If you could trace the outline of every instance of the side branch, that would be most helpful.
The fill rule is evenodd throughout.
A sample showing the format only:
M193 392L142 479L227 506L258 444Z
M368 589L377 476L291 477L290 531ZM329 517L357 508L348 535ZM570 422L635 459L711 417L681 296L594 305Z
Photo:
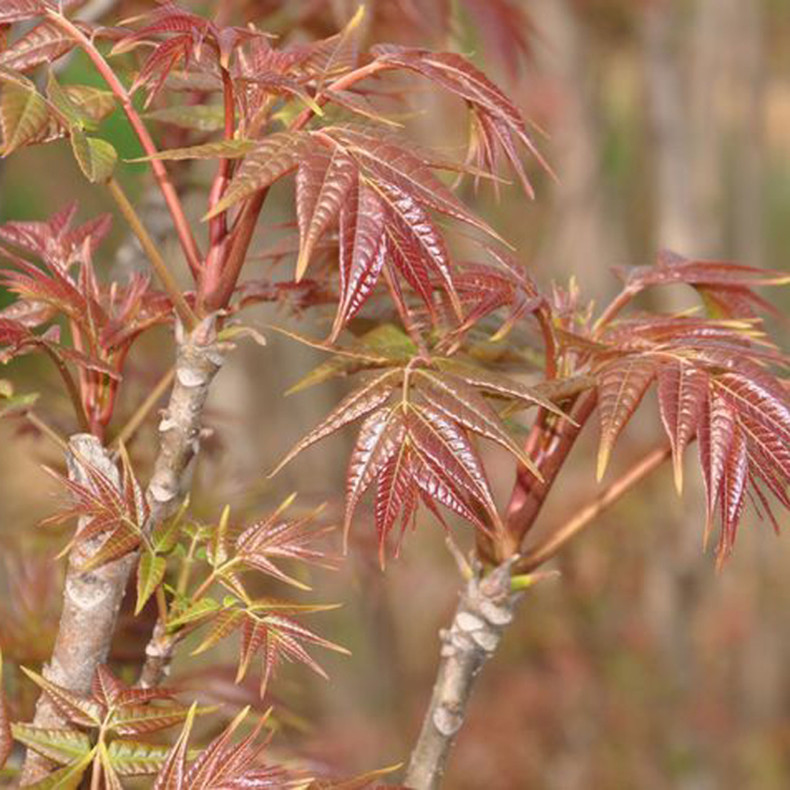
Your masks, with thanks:
M635 464L623 475L606 488L602 493L578 512L568 521L552 533L542 542L523 554L515 565L517 573L527 573L534 570L552 558L574 537L597 519L597 517L671 457L671 448L667 446L654 449Z
M441 632L442 646L440 663L430 703L417 742L412 752L404 783L415 790L435 790L439 788L453 741L464 722L467 706L476 676L497 648L503 630L512 621L517 598L511 591L511 562L506 562L483 578L477 575L470 579L462 593L450 628Z
M157 247L119 183L114 178L110 178L107 184L108 189L141 246L171 301L180 319L189 329L193 329L197 322L196 317L182 295L181 290L167 266Z

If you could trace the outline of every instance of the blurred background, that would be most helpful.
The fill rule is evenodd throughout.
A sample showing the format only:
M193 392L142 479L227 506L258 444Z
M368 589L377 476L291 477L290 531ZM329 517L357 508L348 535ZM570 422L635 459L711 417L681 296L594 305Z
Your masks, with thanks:
M790 245L790 0L369 0L368 42L398 40L453 49L468 54L503 85L546 135L537 138L559 181L535 173L538 199L530 203L511 185L497 202L492 190L462 186L463 195L512 245L543 287L573 278L598 305L617 291L610 267L650 263L661 247L694 257L736 259L747 264L787 270ZM693 456L684 497L676 497L668 467L626 497L552 564L562 573L529 591L497 657L485 670L453 757L446 787L459 790L668 788L769 790L790 787L790 542L747 518L732 558L720 574L702 547L704 510ZM447 623L460 583L440 530L426 515L383 574L378 567L372 525L361 510L350 554L338 572L313 575L314 598L343 603L343 609L316 618L316 629L353 650L353 657L322 656L331 684L285 668L273 687L281 733L275 743L339 768L364 770L405 760L427 702L438 656L438 629ZM193 508L209 522L227 501L245 519L263 514L294 489L305 508L327 500L329 516L339 513L350 434L333 438L301 457L271 481L265 477L278 458L347 391L346 383L331 383L284 398L282 393L324 358L270 331L268 348L240 347L216 383L208 421L216 431L198 478ZM0 638L9 661L32 664L47 657L59 606L59 581L52 559L65 537L40 532L35 524L55 506L41 463L59 464L56 454L20 422L0 422ZM103 193L82 180L64 143L20 152L0 165L0 219L41 219L76 198L82 219L108 209ZM344 0L239 0L229 12L255 19L267 30L293 30L288 40L333 33L357 8ZM591 461L597 430L591 424L558 483L536 529L548 532L597 491ZM463 108L423 90L412 90L409 125L426 143L460 155L466 131ZM233 656L212 655L210 664L185 657L176 664L174 680L213 699L258 705L255 683L233 690ZM164 331L141 343L129 362L126 415L169 365L170 344ZM55 422L68 431L67 408L48 367L24 358L1 372L23 390L38 390ZM616 452L614 466L624 468L659 441L658 408L649 396ZM182 265L143 168L128 166L125 179L163 247ZM105 271L116 277L142 264L120 221L100 258ZM127 620L113 657L119 666L138 655L151 624ZM291 185L275 190L263 214L266 227L293 220ZM514 473L506 458L491 451L489 472L502 502L506 501ZM182 185L198 217L208 170L184 170ZM105 130L126 157L138 152L121 117L112 118ZM255 308L249 320L258 325L293 322L275 308ZM686 295L669 289L656 295L654 307L670 310L688 304ZM64 77L97 82L77 56L65 68ZM24 714L31 694L12 671L15 706ZM145 431L132 450L144 470L153 433ZM153 7L153 3L117 2L109 19ZM293 324L306 334L324 331L308 317ZM468 528L458 526L458 541L468 546ZM786 310L787 292L770 296ZM267 272L260 262L250 266L253 277Z

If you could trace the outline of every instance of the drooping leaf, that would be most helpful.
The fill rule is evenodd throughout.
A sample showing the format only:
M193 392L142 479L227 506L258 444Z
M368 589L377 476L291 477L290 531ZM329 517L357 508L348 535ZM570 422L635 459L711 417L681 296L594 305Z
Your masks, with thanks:
M4 79L0 85L0 127L3 137L2 156L7 156L19 148L37 139L47 128L50 117L50 111L44 98L39 94L34 85Z
M464 57L455 53L430 51L393 45L380 45L372 48L379 61L415 72L466 101L483 134L484 147L475 149L474 137L470 145L469 158L477 161L478 166L493 171L496 163L495 145L500 146L520 180L528 196L533 197L534 191L521 163L517 149L517 141L551 174L550 168L540 154L527 130L526 124L518 109L505 93Z
M105 183L112 177L117 161L117 153L111 143L101 139L87 136L81 129L72 128L70 138L74 155L85 177L92 183Z
M146 550L142 554L139 561L137 572L137 599L135 609L135 616L140 613L151 596L164 579L167 563L166 558Z
M77 107L83 115L91 121L93 125L97 125L111 114L116 106L115 96L109 91L86 85L62 85L62 89L73 105Z

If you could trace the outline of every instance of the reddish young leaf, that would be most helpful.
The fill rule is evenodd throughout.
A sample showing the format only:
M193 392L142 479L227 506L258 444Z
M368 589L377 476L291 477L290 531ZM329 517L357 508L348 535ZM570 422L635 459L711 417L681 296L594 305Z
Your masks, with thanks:
M268 765L261 760L261 755L268 745L269 739L259 740L265 716L249 734L234 745L231 741L233 735L248 714L248 709L244 709L194 760L182 780L182 784L172 786L173 790L184 788L194 788L200 790L268 790L303 786L305 780L299 771L291 771L276 765Z
M412 455L411 459L411 478L415 487L420 490L423 500L436 515L436 510L432 503L436 502L480 529L485 529L485 526L469 505L463 492L455 486L452 480L446 476L438 474L435 470L427 465L423 459ZM408 518L404 514L404 519Z
M399 382L401 372L389 370L375 377L345 398L341 402L322 423L307 434L285 457L270 474L271 477L306 448L337 431L343 427L375 410L387 400Z
M54 9L56 4L43 0L5 0L0 8L0 24L10 24L27 21L45 13L47 9ZM73 1L62 4L66 7L73 5Z
M496 443L507 450L523 465L533 469L533 464L507 432L502 421L483 396L459 378L426 370L419 370L415 373L428 384L420 386L420 394L432 406L467 429Z
M375 502L375 523L379 541L379 565L384 566L386 540L399 514L403 513L403 526L405 527L413 507L414 490L409 446L401 440L395 452L378 475Z
M480 71L467 60L458 54L445 52L434 53L426 50L388 45L380 45L372 49L380 61L416 72L463 99L469 104L483 132L485 152L476 154L478 164L491 166L495 165L493 149L494 141L499 144L519 177L527 194L533 198L534 192L525 173L516 149L516 141L520 142L538 161L547 171L551 172L532 141L520 112L508 97Z
M64 32L60 26L48 20L37 25L18 39L10 46L0 53L0 66L22 72L30 70L44 63L52 63L73 49L76 43L73 37Z
M284 582L302 588L306 586L283 571L275 564L274 560L289 559L330 568L334 567L334 563L324 553L313 546L318 538L322 537L328 530L316 529L312 522L312 516L290 521L277 521L277 512L271 518L257 522L245 530L237 539L235 545L235 557L244 565Z
M330 341L334 341L341 330L356 314L372 293L379 279L387 252L384 206L378 194L364 183L357 183L352 189L340 212L340 248L339 252L340 298Z
M379 189L388 206L388 217L387 230L394 251L393 262L407 281L430 307L433 288L428 272L434 274L448 295L459 319L463 317L451 270L449 256L443 237L424 208L406 193L391 184L381 184Z
M299 165L296 180L296 203L300 232L300 248L295 277L296 281L301 280L308 266L313 249L321 236L338 215L356 178L356 168L351 158L339 148L330 149L314 146L304 157Z
M308 606L282 605L267 598L259 601L226 601L224 608L209 611L198 625L209 625L208 631L193 654L201 653L238 631L242 634L239 658L238 679L242 679L246 673L255 651L262 656L260 697L265 695L269 679L283 656L304 664L324 678L327 674L302 646L301 642L318 645L336 652L347 653L345 649L319 636L282 613L291 609L304 614L327 609L323 606Z
M246 156L228 188L223 198L207 215L207 219L216 216L247 197L267 187L298 166L306 150L306 138L304 134L296 132L282 132L269 135L251 153Z
M361 133L349 127L327 127L321 131L337 140L358 163L362 170L374 184L386 185L414 202L472 225L495 238L499 238L491 228L467 209L447 186L434 175L430 168L416 155L385 138L380 138Z
M598 385L599 412L601 427L601 435L597 466L597 478L600 480L605 472L615 441L637 408L655 375L655 363L649 356L633 354L604 364L596 373Z
M155 779L153 790L182 790L186 787L185 782L188 741L194 721L196 708L194 704L190 709L179 737L170 752L166 761L162 766Z
M60 686L29 669L22 667L22 671L47 694L49 698L62 715L66 717L69 721L84 727L95 727L100 725L102 720L102 709L100 704L90 698L84 697Z
M454 421L426 404L410 410L407 421L408 434L416 452L424 463L439 477L452 484L453 488L461 489L484 507L494 525L499 523L499 517L487 477L480 458L464 432Z
M658 368L658 394L661 417L672 447L675 482L678 492L682 492L683 482L683 471L682 462L684 451L695 434L701 411L707 398L708 388L708 375L700 369L680 358Z
M84 520L81 530L73 537L73 542L82 542L106 533L107 537L86 562L86 568L96 567L126 554L133 550L140 543L143 527L148 515L148 506L128 465L128 460L124 457L123 461L124 467L120 490L99 470L87 463L80 463L87 478L87 484L82 484L56 473L50 472L68 490L73 503L43 521L44 526L58 524L77 518Z
M722 522L721 534L717 554L719 562L725 560L732 550L735 540L737 527L740 521L744 505L748 473L748 464L746 443L741 432L736 429L733 435L731 447L725 464L721 484L720 496L721 500Z
M376 411L363 422L354 447L350 456L346 478L346 501L344 527L344 541L348 533L357 505L367 489L383 472L387 464L404 444L405 434L405 425L401 412L395 408L384 408Z

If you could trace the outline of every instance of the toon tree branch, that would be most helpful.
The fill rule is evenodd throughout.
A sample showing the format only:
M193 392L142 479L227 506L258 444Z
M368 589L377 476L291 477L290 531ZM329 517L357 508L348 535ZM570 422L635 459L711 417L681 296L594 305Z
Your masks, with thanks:
M160 446L146 494L151 514L143 528L147 532L175 511L189 487L195 459L199 451L202 415L210 385L221 367L226 348L217 341L214 317L207 317L189 335L177 328L178 348L173 389L159 425ZM44 672L45 677L77 693L88 694L96 667L107 659L120 605L137 558L137 552L88 572L79 570L103 543L104 535L90 540L76 543L69 554L69 563L64 592L64 603L53 655ZM108 452L95 437L79 434L71 438L68 459L70 477L85 484L85 465L92 465L117 484L118 471ZM34 724L45 727L62 726L64 721L43 694L37 703ZM50 766L30 750L27 756L22 776L22 786L35 782L49 771Z
M525 536L534 523L558 475L583 428L596 406L597 394L594 389L579 395L568 413L572 421L551 416L536 425L527 442L527 451L544 478L539 480L525 468L519 467L507 511L506 527L510 540L510 553L518 553Z
M483 577L478 570L467 583L461 595L450 628L441 632L441 657L429 707L423 722L417 743L412 753L404 781L407 786L416 790L435 790L440 786L452 744L465 719L466 710L476 676L496 650L503 631L513 618L517 597L511 591L511 561L507 561Z
M168 407L159 425L160 439L160 450L147 491L147 498L151 513L149 520L150 528L175 512L190 486L193 464L199 448L201 417L210 385L222 365L225 349L217 342L213 319L204 320L187 340L181 344L175 372L175 382ZM167 632L165 623L158 620L151 638L148 642L139 684L148 687L159 685L168 672L175 641Z
M540 481L526 470L518 471L508 510L506 528L511 544L511 555L486 577L473 576L463 591L450 628L441 634L442 642L441 658L431 699L422 727L410 758L404 784L416 790L434 790L439 787L454 737L464 722L468 700L479 672L495 650L502 632L512 620L516 601L511 592L511 570L517 560L523 538L536 519L583 426L594 411L597 399L594 390L577 396L570 411L573 421L548 419L537 425L537 432L528 443L530 454L544 477Z

